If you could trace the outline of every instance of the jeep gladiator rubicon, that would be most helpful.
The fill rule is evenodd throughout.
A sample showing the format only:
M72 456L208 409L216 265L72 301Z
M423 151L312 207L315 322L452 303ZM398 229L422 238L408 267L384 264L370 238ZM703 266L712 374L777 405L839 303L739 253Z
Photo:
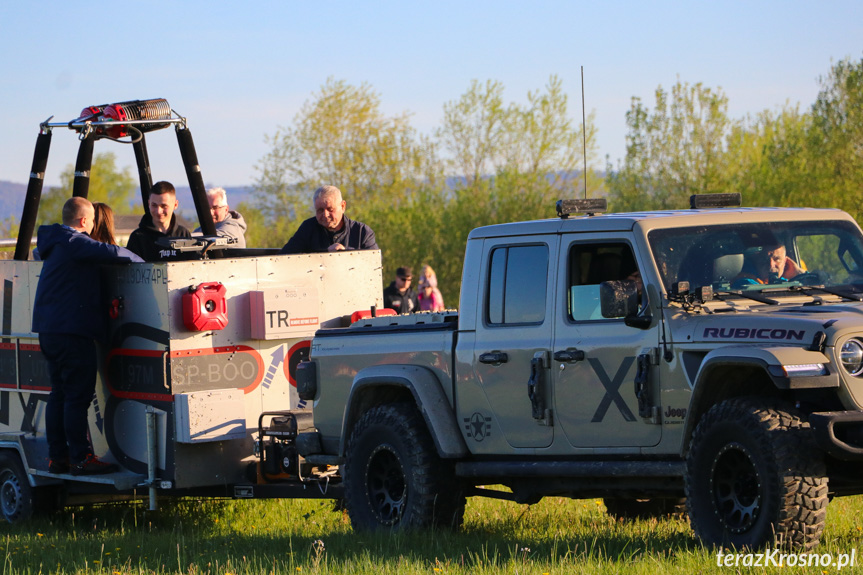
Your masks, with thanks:
M348 327L316 331L309 360L298 369L298 392L314 405L314 430L299 435L298 450L310 463L342 466L346 509L355 528L460 525L467 496L481 495L532 503L546 496L603 497L610 512L629 516L672 512L683 500L694 531L705 543L738 547L774 544L806 549L817 545L824 526L828 497L863 493L863 233L851 216L835 209L740 208L738 194L693 195L691 209L610 214L588 201L567 200L557 203L560 218L489 226L472 230L467 241L458 311L363 319ZM770 250L785 248L784 270L759 280ZM508 491L481 487L502 484Z

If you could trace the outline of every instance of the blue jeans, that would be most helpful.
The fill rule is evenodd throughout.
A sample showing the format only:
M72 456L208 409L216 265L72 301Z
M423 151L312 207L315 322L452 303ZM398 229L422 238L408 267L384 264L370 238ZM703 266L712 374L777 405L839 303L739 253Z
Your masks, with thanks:
M97 357L94 339L88 337L68 334L39 333L39 340L42 352L48 362L49 372L52 387L46 407L46 432L50 460L62 461L68 458L73 464L81 462L92 452L89 436L88 411L94 396L97 372Z

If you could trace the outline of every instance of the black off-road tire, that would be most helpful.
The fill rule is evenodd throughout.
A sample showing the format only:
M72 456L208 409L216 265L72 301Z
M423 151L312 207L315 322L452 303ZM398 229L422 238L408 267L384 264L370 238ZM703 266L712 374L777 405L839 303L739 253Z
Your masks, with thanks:
M626 520L679 517L683 517L686 513L686 505L685 498L649 498L645 499L627 498L605 498L604 502L608 514L616 518Z
M767 545L806 550L817 546L824 527L828 500L826 471L822 454L815 447L810 427L793 407L777 400L760 398L738 398L725 401L712 407L698 424L692 439L686 466L685 488L690 522L695 532L706 544L739 548L755 548Z
M439 457L423 419L414 406L408 402L372 407L359 420L350 435L344 469L345 503L354 530L390 529L397 530L426 527L460 527L464 517L465 495L454 475L452 463Z

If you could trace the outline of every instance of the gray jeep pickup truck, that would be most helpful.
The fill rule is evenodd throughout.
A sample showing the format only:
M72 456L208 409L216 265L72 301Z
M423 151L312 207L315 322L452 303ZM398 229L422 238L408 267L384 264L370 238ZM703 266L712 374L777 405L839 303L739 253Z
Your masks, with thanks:
M610 512L624 516L669 514L684 504L694 530L705 543L740 547L770 544L807 549L819 544L829 497L863 492L863 233L851 216L835 209L740 208L737 194L693 196L690 210L608 214L597 200L557 202L559 218L488 226L472 231L467 241L459 311L369 318L343 328L318 330L311 346L311 360L298 369L299 396L314 401L314 427L296 440L301 455L313 465L341 465L347 511L356 529L460 525L467 496L487 496L529 503L546 496L603 497Z

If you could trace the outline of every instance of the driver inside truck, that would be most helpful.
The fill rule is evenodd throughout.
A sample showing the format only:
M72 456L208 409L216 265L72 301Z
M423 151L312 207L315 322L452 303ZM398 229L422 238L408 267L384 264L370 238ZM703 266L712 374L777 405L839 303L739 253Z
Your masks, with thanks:
M786 247L782 243L777 241L760 246L754 250L740 274L733 280L732 287L737 288L749 285L780 283L791 280L798 275L805 272L804 266L797 264L794 260L787 256Z

